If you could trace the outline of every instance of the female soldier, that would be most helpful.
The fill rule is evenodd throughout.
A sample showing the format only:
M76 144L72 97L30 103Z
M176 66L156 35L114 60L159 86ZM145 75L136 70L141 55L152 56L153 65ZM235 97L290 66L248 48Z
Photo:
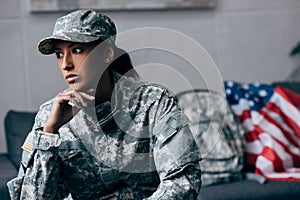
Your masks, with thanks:
M78 10L60 18L56 22L52 36L44 39L38 44L39 50L42 54L56 54L59 67L69 89L60 93L53 99L41 105L32 130L29 134L23 146L23 154L18 176L8 183L10 194L12 199L121 199L197 199L201 184L201 176L199 164L200 156L193 137L187 125L188 121L177 105L176 99L166 89L161 86L141 81L133 69L128 54L115 46L116 27L109 17L92 10Z

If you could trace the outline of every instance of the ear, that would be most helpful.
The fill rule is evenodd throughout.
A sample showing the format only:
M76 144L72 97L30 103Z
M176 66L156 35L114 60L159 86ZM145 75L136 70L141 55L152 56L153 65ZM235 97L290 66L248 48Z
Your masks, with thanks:
M104 61L106 63L111 63L109 62L113 61L115 54L115 52L113 48L112 47L108 47L106 53L106 55Z

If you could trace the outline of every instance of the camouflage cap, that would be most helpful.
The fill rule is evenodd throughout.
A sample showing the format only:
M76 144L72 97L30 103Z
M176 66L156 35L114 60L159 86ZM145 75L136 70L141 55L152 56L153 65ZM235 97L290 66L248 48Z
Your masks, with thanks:
M60 40L74 42L85 43L95 41L99 39L107 41L109 44L114 45L115 41L116 29L115 25L111 19L107 16L97 12L93 10L78 10L70 13L62 17L58 18L55 24L52 36L45 38L39 42L38 47L39 51L43 54L50 54L54 53L54 40Z

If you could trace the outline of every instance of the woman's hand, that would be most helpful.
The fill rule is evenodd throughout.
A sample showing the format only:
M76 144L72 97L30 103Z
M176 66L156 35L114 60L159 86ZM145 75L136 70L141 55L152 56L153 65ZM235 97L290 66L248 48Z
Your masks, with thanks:
M57 95L51 109L49 117L43 129L44 132L53 133L57 133L60 127L72 119L75 114L83 107L87 107L93 104L95 97L89 94L93 93L94 89L89 90L85 92L81 92L72 90L66 92L62 92Z

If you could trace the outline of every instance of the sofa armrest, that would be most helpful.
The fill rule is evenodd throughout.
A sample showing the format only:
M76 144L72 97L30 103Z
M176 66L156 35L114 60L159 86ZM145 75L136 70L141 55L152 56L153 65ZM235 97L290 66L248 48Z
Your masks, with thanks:
M8 190L6 184L8 181L17 176L18 171L14 164L12 162L8 157L7 154L0 154L0 195L1 199L6 200L10 199L9 198L9 195Z
M0 154L0 178L11 178L16 176L17 174L18 169L17 171L17 169L10 159L9 159L7 154Z
M249 180L242 180L244 181L239 181L231 183L225 184L214 185L201 188L200 194L198 200L220 200L218 199L227 200L238 200L242 199L253 200L268 200L297 199L300 195L300 182L295 182L273 181L268 181L264 184L259 184L258 182Z
M281 86L293 91L299 94L300 94L300 82L278 82L280 81L272 83L276 86Z
M22 151L21 147L23 144L28 133L31 129L33 125L36 112L28 112L16 111L10 110L7 114L5 118L5 128L7 143L8 154L8 158L11 160L15 167L18 167L21 159Z

